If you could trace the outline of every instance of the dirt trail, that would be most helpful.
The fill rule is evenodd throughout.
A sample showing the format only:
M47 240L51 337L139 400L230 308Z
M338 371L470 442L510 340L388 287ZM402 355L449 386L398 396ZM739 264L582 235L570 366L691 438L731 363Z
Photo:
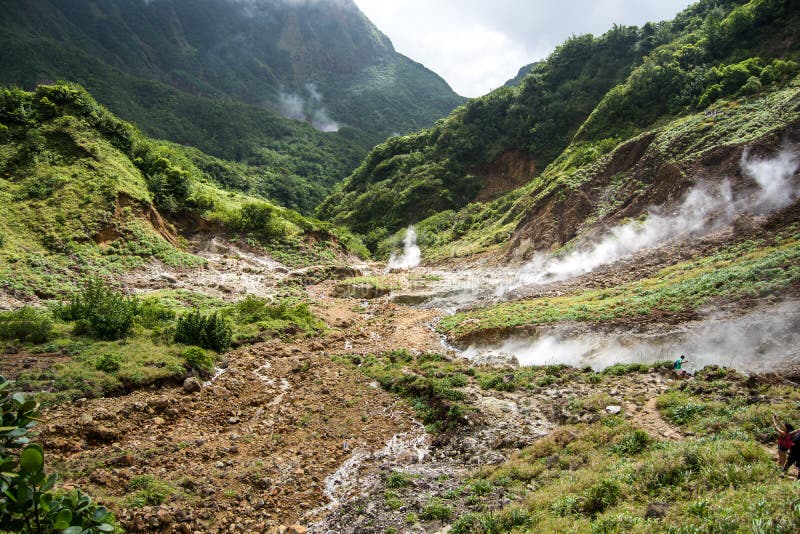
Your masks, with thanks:
M675 441L684 439L682 432L676 427L670 423L664 420L656 407L656 397L652 397L645 402L638 410L631 410L632 416L631 418L634 423L640 426L654 438L671 440Z

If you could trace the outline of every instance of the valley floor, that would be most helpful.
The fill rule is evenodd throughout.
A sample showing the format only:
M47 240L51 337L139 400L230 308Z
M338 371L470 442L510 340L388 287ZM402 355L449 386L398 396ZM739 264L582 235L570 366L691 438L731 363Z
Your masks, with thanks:
M287 287L307 301L325 326L314 335L295 332L258 334L227 354L211 380L181 384L168 377L115 391L117 395L58 403L45 411L41 437L52 469L63 476L64 488L78 486L113 509L125 530L137 532L524 532L528 530L586 532L672 532L677 524L687 532L712 530L790 532L800 527L800 508L794 504L796 490L774 465L770 414L793 420L799 416L797 385L773 374L745 376L733 370L706 368L690 379L678 379L664 362L617 363L604 369L556 364L519 368L503 354L490 354L481 362L467 360L443 341L444 304L465 297L484 307L493 297L469 292L487 271L445 271L430 269L385 274L379 265L360 266L368 275L348 279L348 268L335 273L320 267L293 269L231 245L210 239L194 244L204 266L173 270L154 265L128 273L123 283L144 295L204 295L218 303L233 302L248 294L266 298L285 295ZM664 267L711 257L728 247L751 243L750 253L763 256L775 243L764 226L750 231L708 237L685 249L657 249L578 278L515 293L510 304L609 290L659 275ZM70 362L67 352L38 353L24 349L3 359L2 372L12 377ZM723 302L730 317L764 309L796 294L796 281L776 294ZM668 329L677 325L655 315L648 320L636 315L614 322L616 330ZM454 316L492 341L498 339L467 313ZM778 246L792 246L796 231L791 228ZM679 325L697 317L694 311L676 315Z

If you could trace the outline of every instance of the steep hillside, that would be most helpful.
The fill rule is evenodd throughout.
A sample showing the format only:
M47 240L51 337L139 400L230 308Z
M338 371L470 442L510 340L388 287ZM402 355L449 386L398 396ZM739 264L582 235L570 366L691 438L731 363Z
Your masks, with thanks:
M344 223L367 236L368 247L385 253L398 240L386 241L387 236L405 225L423 221L418 230L430 256L472 253L505 243L511 238L526 240L536 249L562 245L576 235L574 231L555 240L541 239L540 217L547 208L556 225L585 222L592 209L574 211L572 204L597 205L593 195L600 191L603 161L640 133L654 128L666 136L680 136L694 148L684 153L687 161L717 145L741 143L793 122L793 79L797 70L799 12L795 0L771 1L696 3L669 23L649 24L640 29L616 27L601 37L584 36L571 39L530 72L519 88L506 87L464 105L432 129L392 139L374 149L361 166L320 208L319 215ZM644 154L631 145L607 176L630 185L621 172ZM703 128L717 128L714 136L688 127L679 117L695 116L694 128L708 118ZM641 202L625 216L639 216L649 205ZM543 197L559 200L559 207L544 208ZM667 144L662 146L667 152L685 147ZM773 98L786 104L771 108Z
M279 1L195 0L191 2L124 0L89 2L73 0L36 0L29 2L0 1L0 23L5 30L0 38L0 83L32 88L37 84L63 80L80 83L119 116L136 124L148 135L190 145L215 156L261 166L312 187L312 197L294 205L306 211L321 200L322 192L351 172L368 148L396 132L402 133L428 126L463 101L434 73L395 52L389 40L378 31L351 1L296 3Z
M3 295L24 302L34 297L51 298L69 293L76 281L88 275L114 277L155 260L172 267L198 266L204 261L187 250L185 236L204 228L215 233L237 233L252 240L253 244L300 258L316 250L341 250L330 225L302 217L295 212L243 194L224 191L214 182L226 181L221 176L238 177L237 168L198 153L144 138L135 128L110 114L77 85L39 86L34 93L5 89L0 92L0 277ZM206 164L203 169L194 164L193 160Z

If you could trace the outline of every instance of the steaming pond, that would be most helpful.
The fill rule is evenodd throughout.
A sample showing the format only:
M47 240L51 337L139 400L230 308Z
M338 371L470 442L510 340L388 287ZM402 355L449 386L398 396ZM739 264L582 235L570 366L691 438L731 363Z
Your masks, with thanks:
M521 365L538 365L561 364L580 367L588 365L597 371L617 363L653 362L667 360L672 361L682 354L688 356L684 368L693 371L711 364L735 368L747 372L765 372L800 364L800 301L791 300L738 317L711 317L702 321L638 332L617 330L603 332L587 330L580 325L543 328L529 338L511 338L496 344L469 347L461 354L468 358L502 358L503 353L515 356Z

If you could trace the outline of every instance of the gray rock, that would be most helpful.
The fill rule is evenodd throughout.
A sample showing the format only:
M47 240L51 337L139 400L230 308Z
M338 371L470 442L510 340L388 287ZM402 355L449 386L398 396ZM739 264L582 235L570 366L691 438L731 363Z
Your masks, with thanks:
M198 379L194 377L189 377L184 380L183 384L183 388L186 393L193 393L202 390L202 385Z
M487 365L501 367L519 367L519 361L515 355L493 349L489 349L481 351L475 356L471 358L474 363L478 365Z
M605 407L605 411L610 414L619 414L621 411L621 406L617 405L611 405Z

